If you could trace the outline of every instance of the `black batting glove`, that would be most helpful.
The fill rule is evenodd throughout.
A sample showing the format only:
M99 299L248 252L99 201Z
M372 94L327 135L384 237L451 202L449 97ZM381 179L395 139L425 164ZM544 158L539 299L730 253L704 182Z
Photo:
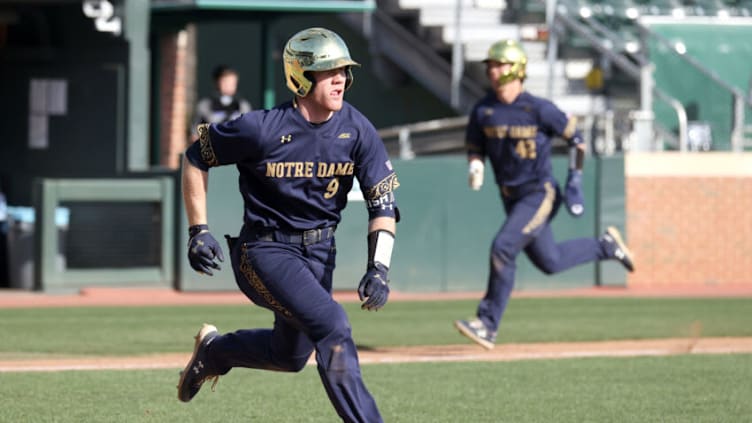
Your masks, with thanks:
M211 269L221 270L220 264L215 261L216 258L220 262L224 261L223 253L219 244L211 234L208 229L208 225L194 225L189 228L190 239L188 246L188 259L190 264L193 269L200 273L212 276L213 274Z
M389 289L387 276L388 268L380 263L377 262L369 266L365 274L359 283L358 292L360 300L364 301L361 306L361 310L376 311L385 305L388 299L390 289Z

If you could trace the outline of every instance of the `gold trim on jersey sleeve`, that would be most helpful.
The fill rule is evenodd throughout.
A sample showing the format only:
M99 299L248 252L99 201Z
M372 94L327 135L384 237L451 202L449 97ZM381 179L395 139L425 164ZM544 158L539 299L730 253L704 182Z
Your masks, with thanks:
M396 174L392 173L372 187L368 191L366 196L368 200L374 200L379 198L388 193L392 192L400 186Z
M218 166L219 164L216 155L213 150L210 140L209 131L209 124L201 124L197 126L197 130L199 135L199 140L201 157L204 163L209 166Z
M567 140L571 139L574 135L577 128L576 129L577 121L577 117L573 116L569 117L568 122L562 133L562 137L566 139Z

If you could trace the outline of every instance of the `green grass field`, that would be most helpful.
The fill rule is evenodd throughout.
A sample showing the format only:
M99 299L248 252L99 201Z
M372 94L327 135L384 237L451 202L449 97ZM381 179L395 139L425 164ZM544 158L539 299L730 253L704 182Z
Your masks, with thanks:
M363 375L387 422L752 422L752 354L690 355L655 357L595 358L503 362L383 364L363 365ZM315 367L309 366L298 375L236 369L220 380L215 393L207 387L188 405L175 398L178 369L0 373L1 422L338 422L319 382ZM216 324L222 331L269 325L272 314L252 306L182 306L178 307L103 307L0 310L3 341L0 345L0 359L73 356L150 354L166 352L191 352L193 334L204 320ZM703 337L752 336L752 299L660 299L578 298L534 299L513 299L502 326L498 343L584 341L688 337L699 321ZM352 322L356 343L362 347L466 343L451 326L452 320L473 315L476 301L439 301L433 302L394 302L378 313L363 313L356 304L344 304Z

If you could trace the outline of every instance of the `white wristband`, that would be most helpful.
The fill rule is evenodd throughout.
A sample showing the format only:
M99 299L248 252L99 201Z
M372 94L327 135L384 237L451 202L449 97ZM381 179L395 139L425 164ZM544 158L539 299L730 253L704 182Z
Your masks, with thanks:
M386 231L378 231L376 235L377 236L373 261L378 262L389 268L395 237L390 233Z
M469 185L472 190L478 191L483 184L484 172L484 164L481 160L477 159L470 160L468 173L469 175Z

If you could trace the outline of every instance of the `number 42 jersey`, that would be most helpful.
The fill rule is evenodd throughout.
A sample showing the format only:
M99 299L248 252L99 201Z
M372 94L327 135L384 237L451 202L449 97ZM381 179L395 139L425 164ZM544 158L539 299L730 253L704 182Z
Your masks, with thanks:
M468 155L476 155L483 158L488 157L494 170L497 184L501 186L517 186L534 181L543 181L552 178L552 167L550 159L552 138L559 135L570 144L583 142L576 127L576 118L568 116L551 101L523 92L512 103L506 104L499 101L493 93L478 101L471 113L466 131L466 146Z

